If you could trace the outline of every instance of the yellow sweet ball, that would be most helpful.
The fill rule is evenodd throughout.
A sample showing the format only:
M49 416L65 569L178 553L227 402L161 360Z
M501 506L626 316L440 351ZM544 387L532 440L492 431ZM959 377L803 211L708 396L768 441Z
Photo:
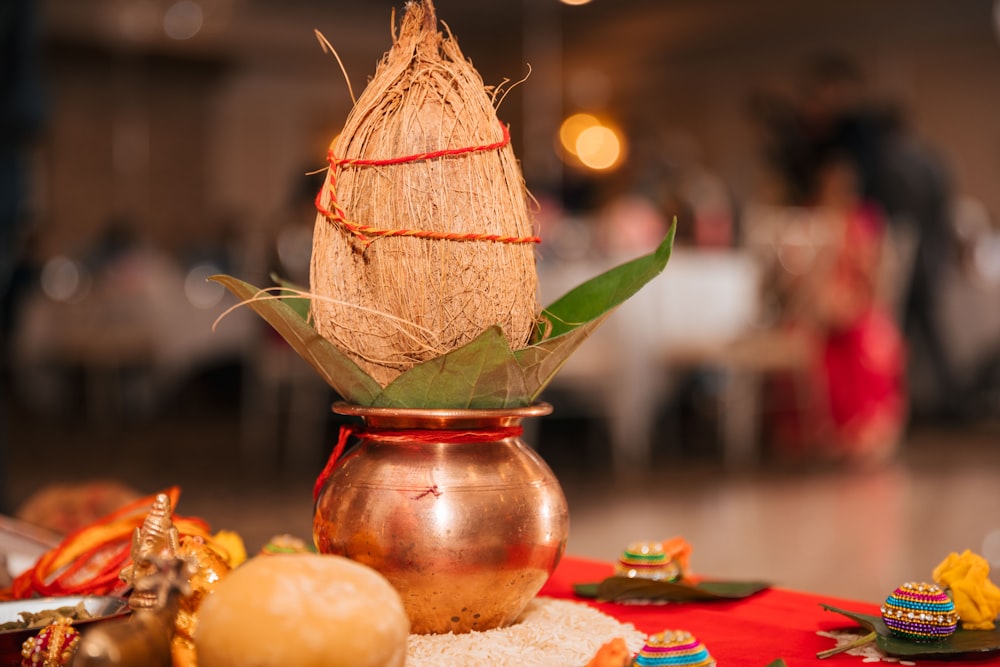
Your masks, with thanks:
M311 554L280 554L253 558L227 575L201 605L195 643L198 667L402 667L405 661L409 623L398 594L384 577L369 567L339 556Z

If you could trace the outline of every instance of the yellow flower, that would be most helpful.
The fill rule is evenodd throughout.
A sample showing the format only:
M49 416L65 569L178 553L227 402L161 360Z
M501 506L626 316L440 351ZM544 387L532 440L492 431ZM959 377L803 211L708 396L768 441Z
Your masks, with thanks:
M209 544L232 568L236 568L246 560L247 555L244 543L240 535L233 531L221 530L211 537Z
M962 628L968 630L992 630L995 626L995 620L1000 610L1000 589L989 578L989 563L981 556L967 550L960 555L953 552L933 570L933 578L941 587L949 589L961 622Z

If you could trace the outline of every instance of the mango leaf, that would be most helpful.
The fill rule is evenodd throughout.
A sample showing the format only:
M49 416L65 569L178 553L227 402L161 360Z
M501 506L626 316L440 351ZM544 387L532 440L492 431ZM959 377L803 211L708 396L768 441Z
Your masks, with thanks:
M531 345L512 352L498 327L492 327L467 345L416 366L395 379L377 399L376 405L391 407L468 407L487 408L520 407L533 403L581 343L622 303L663 271L670 257L676 226L675 224L655 252L616 267L585 282L559 299L543 311L542 317L552 323L546 332L540 327Z
M574 352L611 313L607 312L592 320L576 327L566 333L555 338L550 338L513 352L521 369L529 392L528 403L534 402Z
M384 389L345 354L318 334L308 322L308 299L301 296L304 290L283 282L276 293L267 292L275 298L261 299L262 290L230 276L213 277L267 320L345 401L367 406L423 408L503 408L528 406L535 401L581 343L622 303L663 271L670 256L676 227L675 223L659 247L652 253L618 266L585 282L556 301L542 312L543 325L538 327L529 346L513 352L498 326L490 327L468 344L415 366L398 377Z
M557 338L613 310L663 271L671 255L676 228L676 220L664 239L653 253L638 258L615 267L606 272L579 285L544 309L541 315L547 325L537 328L533 344L544 340Z
M596 584L576 584L573 590L582 597L590 597L607 602L649 601L670 602L712 601L742 599L763 591L770 587L769 583L757 581L739 581L703 580L689 583L684 581L668 582L635 577L611 576Z
M988 630L969 630L959 629L949 638L934 642L916 642L893 635L880 616L866 614L844 610L825 604L820 604L824 609L846 616L865 628L876 633L876 645L886 654L895 657L937 659L985 657L990 654L1000 652L1000 629Z
M375 405L382 407L432 408L493 408L522 407L527 405L524 376L500 327L492 326L468 344L441 356L416 365L396 378L375 400Z
M308 289L281 278L278 274L271 272L270 277L275 283L285 289L279 292L283 302L288 305L305 320L309 320L309 312L311 303L311 299L303 295L308 294Z
M541 314L543 324L537 328L531 346L514 351L523 370L530 394L529 402L535 401L574 352L611 313L646 284L662 272L670 258L676 229L675 221L665 238L654 252L616 267L581 284L545 308Z
M295 349L344 400L363 405L370 405L382 390L378 384L335 346L317 333L304 317L281 298L259 298L269 294L250 284L227 275L216 275L209 279L221 284L250 307L267 322Z

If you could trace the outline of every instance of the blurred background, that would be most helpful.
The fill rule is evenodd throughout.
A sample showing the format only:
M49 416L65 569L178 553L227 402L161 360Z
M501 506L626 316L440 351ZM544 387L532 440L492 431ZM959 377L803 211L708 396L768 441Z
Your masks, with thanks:
M436 9L488 86L509 85L499 105L535 202L542 304L610 266L652 250L676 218L677 248L665 273L625 305L580 349L545 396L555 413L528 426L528 436L562 479L571 503L573 553L610 560L630 540L682 534L694 544L694 568L722 576L769 577L789 586L875 599L905 579L922 579L948 551L972 548L1000 565L1000 221L1000 4L990 0L843 0L822 2L707 0L436 0ZM235 302L206 277L222 271L263 286L273 273L306 285L315 209L328 147L392 39L392 18L402 3L326 0L6 0L0 12L0 390L3 511L60 534L134 494L182 485L181 511L243 533L252 549L281 531L310 537L311 479L321 469L341 423L328 409L335 396L256 316L239 309L212 325ZM313 31L323 34L344 66L322 49Z

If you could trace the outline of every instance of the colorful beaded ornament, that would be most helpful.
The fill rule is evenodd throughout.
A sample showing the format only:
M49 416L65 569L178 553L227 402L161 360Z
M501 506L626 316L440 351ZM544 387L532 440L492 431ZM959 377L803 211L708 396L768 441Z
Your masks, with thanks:
M634 578L643 578L656 580L675 581L680 577L681 571L677 563L665 552L661 543L657 542L637 542L629 545L617 561L615 569L617 575Z
M934 584L922 583L906 583L896 589L885 601L881 608L882 617L887 627L893 634L903 638L919 642L930 642L945 639L955 632L959 620L953 602L941 588Z
M65 667L71 663L80 640L80 633L71 625L72 621L68 618L61 618L41 629L38 634L25 640L22 646L22 667Z
M714 667L716 662L704 645L689 632L682 630L667 630L648 637L644 646L636 656L632 664L635 667L683 666L688 667Z

